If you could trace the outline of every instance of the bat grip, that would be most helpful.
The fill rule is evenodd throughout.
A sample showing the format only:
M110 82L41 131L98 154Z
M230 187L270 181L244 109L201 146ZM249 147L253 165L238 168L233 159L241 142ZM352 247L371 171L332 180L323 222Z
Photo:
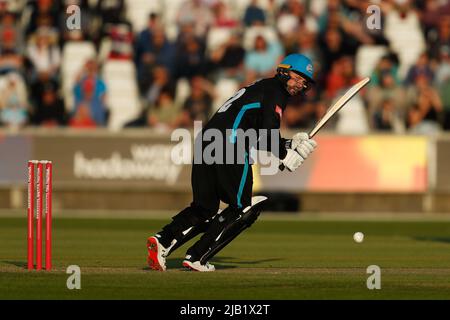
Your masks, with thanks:
M284 171L285 167L283 163L282 163L279 165L279 169L280 171ZM315 135L312 135L312 130L308 135L310 140L311 139L313 139L311 138Z

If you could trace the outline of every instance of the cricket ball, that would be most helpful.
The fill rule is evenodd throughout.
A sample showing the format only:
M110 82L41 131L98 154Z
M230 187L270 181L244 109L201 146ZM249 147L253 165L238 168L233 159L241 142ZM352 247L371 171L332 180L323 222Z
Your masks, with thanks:
M361 232L356 232L353 236L354 241L358 243L359 243L363 242L364 238L364 234Z

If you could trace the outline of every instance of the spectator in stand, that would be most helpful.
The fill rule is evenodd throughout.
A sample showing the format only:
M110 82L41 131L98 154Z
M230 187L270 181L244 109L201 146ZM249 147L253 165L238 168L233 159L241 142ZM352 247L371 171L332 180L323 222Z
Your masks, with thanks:
M168 92L172 97L175 96L175 83L171 79L168 70L163 66L155 66L152 73L152 82L149 88L146 90L145 99L147 105L154 105L162 92Z
M364 11L368 8L363 6L363 12L356 10L349 10L348 2L337 0L328 0L328 10L323 13L319 20L319 26L324 56L327 60L324 64L326 70L328 71L334 61L344 55L355 55L358 48L361 44L375 44L375 39L367 33L364 22L360 20L368 14ZM359 17L359 19L354 21L351 13L345 14L352 11L354 16ZM343 54L339 51L344 51Z
M180 124L180 109L174 102L174 97L172 92L163 89L159 94L154 104L149 105L138 118L125 125L126 128L147 127L152 127L160 131L166 132L170 129L177 128Z
M371 45L384 45L388 46L389 44L384 35L383 27L384 21L384 15L381 13L381 28L366 28L369 16L367 10L373 3L373 1L365 0L348 0L343 4L345 5L344 14L341 25L345 32L356 40L358 45L362 44Z
M60 2L59 0L38 0L36 1L30 1L31 11L31 16L26 31L26 35L29 35L33 33L40 27L45 26L51 28L58 29L59 25L58 17L61 11Z
M266 21L266 16L264 10L260 8L258 4L258 0L252 0L249 5L246 9L244 15L243 21L245 26L249 27L257 25L264 25Z
M368 106L369 120L371 120L371 125L373 129L379 129L381 128L374 123L375 115L377 113L383 112L380 106L386 107L390 111L384 111L386 115L388 112L389 114L394 113L404 120L406 117L406 93L403 87L398 84L392 74L389 70L384 70L380 77L380 84L372 86L368 89L368 94L367 98L368 102ZM396 126L396 132L400 134L401 128ZM389 105L384 106L385 103Z
M212 25L212 26L222 28L233 28L237 27L239 22L231 17L230 13L229 12L229 8L225 3L221 1L217 1L212 7L212 9L214 17L214 21Z
M442 101L437 91L431 85L431 78L429 74L425 72L416 74L414 81L414 86L409 87L407 94L407 102L411 107L409 114L409 122L410 126L414 127L416 132L427 133L432 133L440 131L440 123L443 117L443 106Z
M0 19L2 18L4 14L6 14L9 10L10 12L9 8L9 4L8 0L0 0Z
M25 126L28 121L28 111L27 94L25 84L20 75L16 73L9 73L4 81L3 90L0 91L0 123L11 128L19 128Z
M360 79L355 74L354 62L353 57L349 56L344 56L333 64L331 72L328 75L326 79L326 96L328 99L332 99L336 97L342 91L347 89L358 82Z
M42 104L42 93L45 89L47 87L51 86L55 88L59 87L58 86L58 82L54 79L50 78L50 75L46 73L39 73L36 80L30 84L30 102L33 106L34 105Z
M98 0L96 10L100 15L102 19L102 25L109 24L115 24L125 22L125 17L124 17L126 10L125 4L125 0Z
M80 102L77 106L76 109L69 122L69 127L79 129L91 129L95 128L99 126L97 122L95 121L90 108L89 104L84 102Z
M396 56L392 54L389 54L382 57L378 63L375 69L372 73L370 77L371 77L371 86L378 86L381 84L381 80L382 76L388 73L392 76L396 84L401 84L401 81L398 75L398 60Z
M384 34L390 45L391 50L397 53L401 57L409 57L400 66L400 74L405 74L410 66L411 59L416 60L422 51L426 50L425 38L421 27L418 13L414 6L415 1L409 0L396 0L394 3L394 8L385 14Z
M437 20L438 26L437 31L433 33L429 40L429 45L428 50L430 57L434 60L438 60L441 52L442 47L450 46L450 15L448 16L442 16Z
M144 34L142 34L137 46L136 56L139 87L143 95L147 89L151 82L151 76L154 66L159 65L164 66L172 76L175 72L174 68L175 58L175 46L167 39L163 28L158 26L152 29L152 35L151 39L147 39L143 38Z
M258 79L272 76L274 68L282 59L283 52L282 48L278 42L274 42L268 43L263 35L259 35L255 38L254 49L246 53L245 59L246 77L246 82L250 83Z
M210 8L204 1L200 0L185 0L179 9L177 16L177 23L181 29L184 24L193 24L194 28L194 32L196 36L205 40L208 29L213 25L214 21L214 17Z
M95 122L97 126L106 126L108 112L105 103L106 89L106 85L102 79L98 76L98 64L93 60L89 60L85 65L84 70L74 88L75 106L74 114L77 115L79 106L85 106L89 107L90 115ZM85 111L81 111L81 115L85 115Z
M201 121L204 123L209 120L211 113L212 109L212 105L213 99L215 95L214 88L206 79L200 76L194 76L191 80L191 92L189 96L184 103L182 112L177 122L179 126L187 127L191 127L194 121Z
M161 28L161 24L159 16L155 13L151 13L147 22L147 26L144 30L140 32L136 38L135 47L135 54L136 64L138 68L139 66L138 64L143 54L151 51L152 44L153 40L153 33L156 28Z
M67 124L67 118L64 103L62 99L58 97L57 88L52 85L48 85L44 87L42 93L42 97L41 102L37 104L33 113L32 119L32 123L36 125L47 127L63 126Z
M319 33L323 34L326 30L332 28L332 29L340 27L340 18L343 11L343 5L341 0L327 0L326 10L323 10L318 18Z
M57 79L61 61L61 55L59 47L57 45L57 39L56 34L53 33L51 29L43 28L39 28L34 37L32 37L28 46L27 55L31 63L32 67L33 78L37 79L38 75L44 73L48 75L52 79Z
M111 24L106 30L108 36L111 42L111 46L109 54L107 59L126 60L132 60L134 55L133 48L133 35L131 25L124 23L116 24Z
M411 66L405 80L405 84L408 86L416 84L415 83L415 81L418 75L426 75L432 82L434 79L434 73L430 65L429 59L427 54L423 52L419 57L415 65Z
M236 80L240 83L244 81L244 70L243 65L245 54L245 49L242 47L240 35L235 31L230 37L226 43L219 47L211 53L210 58L212 64L211 68L219 70L216 76L217 79L224 78L230 78Z
M23 68L23 53L24 45L22 31L18 25L16 16L12 13L8 12L2 16L0 27L0 75L12 71L21 72Z
M339 60L342 57L348 55L353 55L352 50L348 47L343 38L343 35L338 28L329 28L323 35L319 40L319 46L321 49L321 53L323 70L323 74L328 74L331 70L331 68L335 61Z
M182 38L182 41L177 44L177 50L175 62L176 62L176 78L187 78L189 79L196 75L205 73L206 58L205 53L205 45L203 41L196 37L192 35L187 35Z
M403 114L400 114L398 108L396 108L394 101L390 99L386 99L382 101L382 102L374 112L372 117L368 120L370 121L372 126L372 129L380 131L386 131L398 133L404 133L405 129L404 124L405 123Z
M159 130L167 130L176 128L179 126L180 110L174 103L174 97L171 92L167 91L162 91L159 96L153 108L150 108L148 115L148 124L152 127L156 128Z
M281 36L282 42L287 54L290 53L294 53L298 36L305 33L314 34L318 33L318 25L315 18L307 13L306 6L303 2L296 0L288 0L281 6L278 18L276 22L277 29Z
M438 125L434 121L425 120L421 111L417 106L413 106L408 113L408 118L407 122L409 133L413 134L422 135L433 135L439 133L440 129Z
M439 0L427 0L416 2L416 4L424 32L428 40L426 41L433 41L436 36L436 29L441 19L441 13L443 1ZM430 57L434 58L433 56Z
M148 59L153 62L154 66L156 64L163 65L172 72L174 60L175 50L174 44L167 39L164 29L162 28L155 28L154 30L151 48L148 55L144 55L145 61Z

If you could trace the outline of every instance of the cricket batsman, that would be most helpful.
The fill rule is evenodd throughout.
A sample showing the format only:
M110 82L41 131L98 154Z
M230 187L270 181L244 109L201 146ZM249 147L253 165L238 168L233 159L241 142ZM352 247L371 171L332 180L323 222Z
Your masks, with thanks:
M255 222L261 211L262 204L268 198L262 197L252 197L253 178L249 156L249 143L236 143L239 137L236 133L252 129L261 132L279 129L282 115L289 97L304 93L314 84L312 61L302 54L290 54L278 66L276 76L256 82L240 90L222 106L203 128L203 132L209 129L219 130L224 135L226 142L236 145L236 154L243 154L243 161L238 161L238 156L234 157L235 163L226 162L209 164L204 162L193 164L191 177L193 200L189 206L173 217L171 222L155 235L147 238L148 266L153 270L166 271L166 258L176 249L199 234L203 233L200 239L187 250L183 266L195 271L207 272L216 270L208 261L236 237ZM295 171L318 145L307 133L298 133L291 139L282 139L278 131L278 150L271 150L271 144L265 144L265 150L270 152L280 159L280 165L291 172ZM219 210L220 201L228 205L223 211ZM208 146L208 142L200 142L202 150Z

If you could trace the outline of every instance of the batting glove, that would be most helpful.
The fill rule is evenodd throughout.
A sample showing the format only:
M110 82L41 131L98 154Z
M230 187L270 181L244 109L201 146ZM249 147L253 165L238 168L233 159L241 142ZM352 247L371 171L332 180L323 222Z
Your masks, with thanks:
M281 161L282 165L286 168L291 172L295 171L303 162L304 158L296 151L288 148L286 157Z
M317 146L317 142L312 139L310 139L308 134L306 133L296 133L298 134L294 135L291 141L291 149L296 150L301 156L305 161L314 150Z

